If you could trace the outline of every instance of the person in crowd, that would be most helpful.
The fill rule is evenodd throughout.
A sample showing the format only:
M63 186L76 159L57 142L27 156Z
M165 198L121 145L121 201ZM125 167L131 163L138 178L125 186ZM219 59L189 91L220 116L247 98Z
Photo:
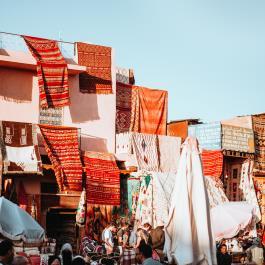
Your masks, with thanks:
M144 242L146 245L148 242L148 240L149 236L147 232L143 229L142 228L138 228L136 234L137 238L136 245L135 243L134 248L139 248L140 244L142 244Z
M12 263L12 265L29 265L30 263L28 258L24 256L20 255L16 255L18 256L14 256Z
M73 257L73 252L71 244L67 243L66 243L62 246L61 251L61 261L62 265L71 265Z
M263 265L264 263L264 254L263 247L262 247L260 238L256 237L258 238L254 238L252 246L250 247L246 250L248 263L250 264Z
M139 245L139 254L137 258L138 262L139 262L143 265L160 265L162 264L158 261L153 259L152 256L152 247L150 245L143 243Z
M0 263L2 263L4 265L10 265L12 263L14 256L14 250L12 241L8 240L10 239L5 239L0 242Z
M102 241L104 242L105 250L106 248L106 253L109 254L113 253L114 247L113 233L116 233L117 229L116 228L115 223L111 223L103 230L102 235Z
M135 231L134 230L132 225L129 225L128 229L129 231L129 247L134 247L132 246L136 245L137 241L137 236Z
M48 265L61 265L61 261L59 256L53 255L51 256L49 256L48 261Z
M158 226L154 229L151 229L149 235L150 235L149 239L150 237L149 241L154 251L155 250L161 258L162 256L163 258L163 252L165 241L165 234L164 229L163 231L164 226Z
M224 244L223 243L220 247L219 251L217 253L217 264L220 265L231 265L232 261L232 259L231 255L228 254L227 250L227 246Z
M83 257L79 255L77 256L75 256L72 261L71 265L86 265L86 263Z
M125 222L125 218L121 218L120 224L120 228L117 233L117 235L118 245L121 246L123 245L123 237L125 233L128 228L128 224Z

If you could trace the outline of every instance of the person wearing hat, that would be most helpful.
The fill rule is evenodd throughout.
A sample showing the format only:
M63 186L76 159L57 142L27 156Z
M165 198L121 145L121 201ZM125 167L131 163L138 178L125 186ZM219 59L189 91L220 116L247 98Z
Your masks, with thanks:
M262 247L260 238L257 237L253 239L253 243L251 247L250 247L246 250L248 262L249 262L248 264L264 265L264 258L263 247Z
M0 242L0 264L7 265L11 265L14 258L14 250L12 241L8 239L5 239Z

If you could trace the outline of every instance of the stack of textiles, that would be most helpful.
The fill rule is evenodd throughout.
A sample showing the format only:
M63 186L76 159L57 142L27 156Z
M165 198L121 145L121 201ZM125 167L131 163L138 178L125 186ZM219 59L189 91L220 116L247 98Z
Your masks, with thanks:
M29 123L25 123L6 121L2 121L0 124L0 133L1 137L0 142L3 155L3 173L7 174L12 173L33 173L42 174L42 167L41 158L39 153L37 135L37 126Z

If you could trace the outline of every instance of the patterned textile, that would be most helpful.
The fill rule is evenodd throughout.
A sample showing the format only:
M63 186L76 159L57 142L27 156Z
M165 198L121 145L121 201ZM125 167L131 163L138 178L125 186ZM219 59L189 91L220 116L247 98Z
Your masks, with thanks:
M143 224L148 223L152 226L154 226L154 222L153 201L153 179L151 175L143 175L141 179L140 189L139 193L139 197L136 212L136 220L139 220L141 225L145 225Z
M132 136L132 144L134 156L136 157L139 170L155 171L157 172L159 168L159 163L157 149L157 139L156 135L137 133L133 133Z
M177 173L178 163L180 156L181 139L180 137L176 137L168 136L158 135L158 142L159 164L159 171L164 172L168 172Z
M36 133L37 126L27 123L11 122L7 121L3 121L0 125L0 131L2 131L2 151L4 155L4 164L3 173L42 173L41 158L39 153L37 137L37 131Z
M84 155L84 162L85 164L87 177L86 178L87 203L92 204L115 205L120 205L120 173L118 168L114 157L112 154L91 152L87 151Z
M204 176L211 176L215 178L220 178L222 174L223 170L223 155L221 150L203 150L201 156L203 167Z
M39 118L39 122L40 124L57 125L62 125L63 121L63 108L40 108Z
M131 111L132 91L132 87L133 86L120 83L117 83L116 86L116 133L119 133L128 132L130 128L131 116Z
M259 116L252 116L254 134L255 148L255 154L254 169L254 173L261 174L265 174L265 117L261 115Z
M124 250L121 256L120 260L120 264L123 265L135 265L137 264L136 259L136 250L134 249L124 249Z
M128 154L132 153L131 138L132 133L119 133L121 134L116 134L116 154Z
M76 223L80 225L81 225L85 224L86 208L86 192L87 191L83 190L80 196L80 199L79 204L77 209L76 218Z
M97 242L93 240L86 236L83 238L82 239L79 250L79 254L83 256L84 257L86 257L89 253L94 252L97 245Z
M78 135L78 128L68 127L53 126L43 125L39 125L42 135L44 139L44 145L49 158L54 168L56 178L60 191L70 190L81 191L82 189L82 167L79 150Z
M223 185L220 179L218 178L214 179L213 177L209 176L205 176L205 184L207 191L209 200L210 208L216 207L218 205L229 201L223 190Z
M129 84L133 85L135 82L133 69L122 68L120 67L116 67L116 81L124 84Z
M257 222L261 220L261 214L258 202L252 177L253 167L254 162L250 160L247 160L243 163L241 173L241 178L239 187L242 191L242 199L246 201L250 204L255 206L256 211L255 213L257 218Z
M40 102L41 106L45 108L52 107L61 107L66 106L70 104L69 96L67 64L61 53L56 41L32 37L27 36L23 36L24 39L30 51L37 62L37 68L38 80L40 92Z
M176 174L172 173L164 173L152 172L153 180L154 185L153 190L154 197L153 206L155 214L155 223L154 227L159 226L163 226L167 223L169 211L171 200L172 194L174 187L176 179Z
M128 203L129 211L134 214L136 213L136 210L139 196L140 188L140 178L137 178L131 177L129 178L128 179Z
M166 135L167 120L168 98L168 92L166 91L150 89L142 87L133 87L132 94L132 110L130 131L151 134L157 134Z
M110 47L101 46L77 42L78 60L78 64L86 67L86 73L81 73L79 76L79 83L81 93L104 94L112 94L112 74L111 69L112 63L111 52L112 52Z

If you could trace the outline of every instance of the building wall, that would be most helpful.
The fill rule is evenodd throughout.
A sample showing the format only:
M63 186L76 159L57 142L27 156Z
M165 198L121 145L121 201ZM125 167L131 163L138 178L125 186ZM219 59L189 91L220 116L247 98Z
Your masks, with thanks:
M69 85L71 105L64 108L63 125L81 128L81 145L83 150L87 150L107 152L115 152L115 134L116 98L115 89L113 94L107 95L84 94L79 92L79 80L78 75L69 75ZM16 121L20 122L39 123L39 90L36 72L32 70L17 69L11 68L13 66L5 67L0 65L0 120ZM23 55L26 62L28 57L29 62L31 62L31 55ZM113 83L115 84L117 79L113 70Z

